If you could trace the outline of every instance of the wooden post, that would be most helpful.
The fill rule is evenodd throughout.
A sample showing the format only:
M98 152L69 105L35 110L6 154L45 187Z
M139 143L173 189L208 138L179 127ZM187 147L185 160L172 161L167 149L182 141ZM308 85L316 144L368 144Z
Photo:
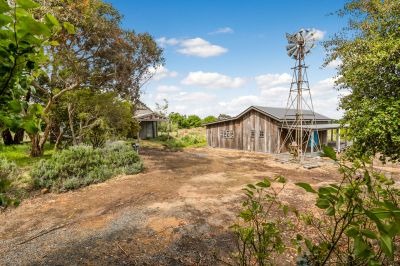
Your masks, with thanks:
M311 145L310 149L311 148L310 152L313 153L314 151L314 130L311 130L311 134L310 141L311 139L310 145L311 143L310 147Z
M336 142L337 146L337 152L340 152L340 140L341 142L340 137L340 128L338 128L337 131L336 141L337 143Z

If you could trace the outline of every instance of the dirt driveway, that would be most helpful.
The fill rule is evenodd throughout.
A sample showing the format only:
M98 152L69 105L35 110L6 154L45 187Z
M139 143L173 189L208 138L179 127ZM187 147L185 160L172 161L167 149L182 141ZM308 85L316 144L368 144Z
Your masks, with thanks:
M304 207L313 205L311 199L292 184L296 182L305 181L316 185L334 180L338 177L334 164L324 163L323 167L307 170L294 165L281 164L268 155L216 149L200 148L186 150L182 152L169 152L152 149L143 150L142 154L146 167L145 172L137 175L116 177L104 183L63 194L46 194L30 200L25 200L20 207L0 215L0 265L187 265L218 265L223 263L219 260L226 260L233 248L233 239L228 227L236 220L235 216L240 205L242 195L241 190L244 185L262 178L279 174L286 176L289 180L285 196L288 201Z

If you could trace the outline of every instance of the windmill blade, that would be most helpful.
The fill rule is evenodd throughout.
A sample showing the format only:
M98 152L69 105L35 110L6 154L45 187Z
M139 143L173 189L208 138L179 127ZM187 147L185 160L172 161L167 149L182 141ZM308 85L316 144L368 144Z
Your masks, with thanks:
M286 32L286 37L289 43L297 43L297 39L294 33L294 35L287 33Z
M298 45L294 46L290 49L287 50L287 54L290 56L291 56L295 53L298 52L298 47L296 46Z

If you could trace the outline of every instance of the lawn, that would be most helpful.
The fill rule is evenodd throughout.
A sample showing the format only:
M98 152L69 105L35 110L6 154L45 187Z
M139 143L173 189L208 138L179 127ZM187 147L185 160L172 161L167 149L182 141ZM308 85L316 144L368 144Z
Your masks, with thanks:
M51 157L54 152L54 145L49 143L46 144L45 147L44 155L40 157L36 157L34 158L29 156L30 150L30 143L26 143L19 145L5 146L4 144L0 144L0 156L4 157L10 161L14 161L17 165L22 168L29 168L35 163L42 159L47 159Z

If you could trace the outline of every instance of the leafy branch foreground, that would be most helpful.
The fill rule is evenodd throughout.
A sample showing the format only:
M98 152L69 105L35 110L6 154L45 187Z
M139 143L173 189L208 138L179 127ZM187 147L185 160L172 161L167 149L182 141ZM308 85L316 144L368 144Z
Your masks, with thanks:
M243 208L239 215L239 222L231 227L237 236L237 251L234 257L238 265L274 265L282 255L290 250L296 250L297 256L297 265L398 265L399 259L400 210L399 206L400 190L396 188L393 180L371 169L363 162L358 161L349 166L340 163L340 170L342 177L340 184L332 184L315 189L309 183L295 183L307 192L315 195L316 207L321 211L316 213L309 211L301 213L293 207L282 202L279 197L285 188L286 182L285 178L279 176L273 180L266 179L254 185L250 184L244 189L246 198L243 204ZM301 228L306 228L300 234Z

